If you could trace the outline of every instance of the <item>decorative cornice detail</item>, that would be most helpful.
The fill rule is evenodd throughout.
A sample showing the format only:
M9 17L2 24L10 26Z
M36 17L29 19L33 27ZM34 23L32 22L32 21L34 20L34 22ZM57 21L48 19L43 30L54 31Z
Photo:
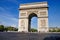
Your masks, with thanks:
M31 8L33 9L38 8L45 8L46 7L47 8L48 7L47 2L43 2L39 3L35 3L25 4L20 5L20 6L19 10L26 9L24 10L28 9L32 9Z

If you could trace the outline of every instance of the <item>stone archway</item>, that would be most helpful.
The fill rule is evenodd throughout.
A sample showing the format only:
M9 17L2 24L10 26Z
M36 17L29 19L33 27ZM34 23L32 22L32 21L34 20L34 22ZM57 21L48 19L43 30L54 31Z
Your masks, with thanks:
M30 33L31 27L31 18L33 17L37 17L37 14L33 13L31 13L28 17L28 30Z
M38 32L48 32L48 7L47 2L40 2L38 3L34 3L22 4L21 3L20 7L19 11L20 9L19 14L19 23L18 32L23 32L21 31L28 32L30 31L28 29L30 28L28 26L30 25L28 25L30 20L28 19L31 18L33 16L37 16L38 18Z

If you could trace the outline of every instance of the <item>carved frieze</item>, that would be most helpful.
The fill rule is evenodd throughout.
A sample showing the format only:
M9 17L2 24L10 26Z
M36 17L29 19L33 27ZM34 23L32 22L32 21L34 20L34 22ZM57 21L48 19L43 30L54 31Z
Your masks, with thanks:
M27 15L28 15L32 13L36 13L37 15L38 11L34 11L30 10L32 11L27 11Z
M41 10L47 10L47 8L41 8Z
M21 13L20 15L22 16L26 16L26 13Z
M42 11L41 10L40 15L46 15L46 11Z

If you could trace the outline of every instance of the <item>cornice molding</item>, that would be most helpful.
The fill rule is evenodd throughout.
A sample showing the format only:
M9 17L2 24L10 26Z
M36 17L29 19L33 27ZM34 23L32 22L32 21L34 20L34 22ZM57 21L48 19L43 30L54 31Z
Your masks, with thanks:
M24 9L30 9L41 8L48 8L48 6L47 2L42 2L38 3L33 3L25 4L21 4L19 9L21 10Z

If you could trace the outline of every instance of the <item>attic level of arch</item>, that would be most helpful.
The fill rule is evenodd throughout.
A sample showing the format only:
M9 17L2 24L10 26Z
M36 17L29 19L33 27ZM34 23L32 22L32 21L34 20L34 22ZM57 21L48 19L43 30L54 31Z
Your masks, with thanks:
M49 3L45 2L38 2L36 3L31 3L27 4L29 3L25 4L20 4L20 6L19 10L23 10L32 9L37 9L44 8L48 8L48 5L47 4Z

